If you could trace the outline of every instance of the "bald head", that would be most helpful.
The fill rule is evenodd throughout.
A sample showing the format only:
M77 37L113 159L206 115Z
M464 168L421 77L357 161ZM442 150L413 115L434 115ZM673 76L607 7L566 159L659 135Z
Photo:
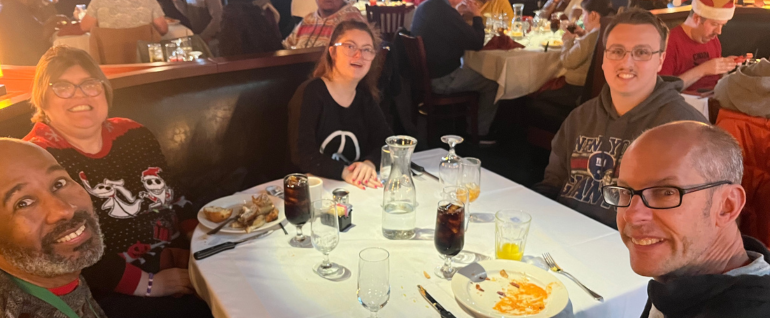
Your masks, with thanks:
M739 144L731 135L719 127L693 121L679 121L656 127L645 132L635 140L627 150L624 156L635 155L634 153L640 151L652 151L656 154L660 154L667 159L677 159L693 166L706 182L714 182L724 180L737 184L741 184L743 173L742 151Z
M632 269L640 275L662 279L698 273L720 273L732 259L733 251L741 252L741 238L735 221L745 202L745 192L741 186L742 168L741 148L728 133L717 127L690 121L680 121L656 127L645 132L632 143L623 156L618 179L618 186L626 188L627 193L631 193L629 205L617 208L617 222L621 237L629 250Z

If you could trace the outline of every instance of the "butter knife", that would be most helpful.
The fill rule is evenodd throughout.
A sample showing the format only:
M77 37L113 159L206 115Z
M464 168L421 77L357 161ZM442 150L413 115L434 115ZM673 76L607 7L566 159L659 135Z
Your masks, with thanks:
M421 166L413 162L411 164L411 168L415 171L420 172L424 174L426 174L436 180L439 181L439 178L436 176L428 172Z
M274 230L270 230L236 241L231 241L216 245L194 253L193 255L196 260L201 260L227 250L234 249L236 245L261 237L271 234Z
M442 318L456 318L453 314L445 309L437 302L435 300L421 285L417 285L419 291L423 298L430 303L433 308L437 310Z

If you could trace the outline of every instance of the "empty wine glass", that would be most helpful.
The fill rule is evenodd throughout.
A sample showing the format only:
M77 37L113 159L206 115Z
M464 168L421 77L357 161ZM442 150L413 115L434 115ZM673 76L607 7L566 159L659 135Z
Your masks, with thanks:
M323 262L316 264L313 268L314 272L323 277L332 279L341 277L342 270L339 265L329 261L329 253L336 248L339 242L339 227L337 211L335 202L331 200L317 200L312 203L313 209L313 213L310 221L311 229L311 241L315 249L323 253L324 257Z
M373 247L362 250L359 254L358 279L357 294L358 300L365 308L371 312L371 317L377 317L377 312L385 306L388 302L390 293L389 274L389 254L387 250L381 248Z
M463 142L463 138L455 135L446 135L441 137L441 141L449 145L450 149L446 156L442 158L439 167L439 173L440 183L442 187L457 185L461 171L461 162L462 158L455 153L455 146Z

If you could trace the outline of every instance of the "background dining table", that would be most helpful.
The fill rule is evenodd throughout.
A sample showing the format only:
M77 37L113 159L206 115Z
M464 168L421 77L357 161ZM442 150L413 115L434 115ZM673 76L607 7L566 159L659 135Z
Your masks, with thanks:
M417 191L417 236L412 240L387 240L381 233L381 212L382 189L360 190L341 181L325 179L323 185L327 197L334 188L344 188L349 191L350 202L353 206L352 219L354 226L341 234L339 244L330 254L331 260L346 268L348 273L336 282L321 278L311 268L322 259L322 254L312 248L297 248L289 246L289 240L295 233L295 226L285 223L288 237L278 228L271 234L200 261L190 260L190 278L197 292L210 306L215 317L362 317L369 314L358 302L356 295L358 252L367 247L381 247L390 251L390 300L379 313L379 317L438 317L437 312L419 295L416 285L421 284L442 305L457 317L472 316L454 298L450 282L435 276L432 270L442 262L434 246L433 235L440 182L425 175L414 178ZM493 212L504 209L521 209L532 214L532 223L524 253L527 260L538 265L542 253L549 252L560 266L605 298L603 302L597 301L564 276L553 274L566 285L571 303L556 317L639 317L645 304L648 278L639 276L630 269L628 252L616 231L496 174L482 168L480 197L469 206L473 218L487 221L470 223L466 236L464 250L479 254L481 258L494 258L494 231ZM206 230L201 224L193 234L191 252L244 236L240 234L205 235ZM448 152L442 148L414 153L412 161L425 167L427 171L437 175L440 158ZM282 185L282 180L276 180L247 190L242 193L260 193L269 185ZM305 225L303 231L309 235L311 226ZM430 273L431 279L426 278L422 272Z
M90 53L90 33L87 32L79 35L69 35L59 36L58 33L54 34L53 39L53 45L64 45L84 50ZM177 23L175 24L169 24L167 33L161 37L163 40L167 40L193 35L193 31L181 24Z
M486 78L498 82L498 90L495 100L519 98L535 92L549 80L561 76L566 72L562 66L560 59L561 47L552 47L547 50L541 44L549 34L537 35L530 33L523 42L527 47L509 50L494 50L466 51L463 60L464 65L479 73Z

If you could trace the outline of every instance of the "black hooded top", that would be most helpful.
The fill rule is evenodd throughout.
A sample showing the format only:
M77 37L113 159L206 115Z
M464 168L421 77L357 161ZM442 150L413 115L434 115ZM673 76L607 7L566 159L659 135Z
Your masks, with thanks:
M745 275L734 276L723 274L710 274L678 278L664 284L653 280L648 283L648 300L641 318L648 318L652 303L667 318L761 318L770 317L770 275L765 276ZM757 240L747 236L743 236L745 250L762 254L766 262L770 262L770 251Z

